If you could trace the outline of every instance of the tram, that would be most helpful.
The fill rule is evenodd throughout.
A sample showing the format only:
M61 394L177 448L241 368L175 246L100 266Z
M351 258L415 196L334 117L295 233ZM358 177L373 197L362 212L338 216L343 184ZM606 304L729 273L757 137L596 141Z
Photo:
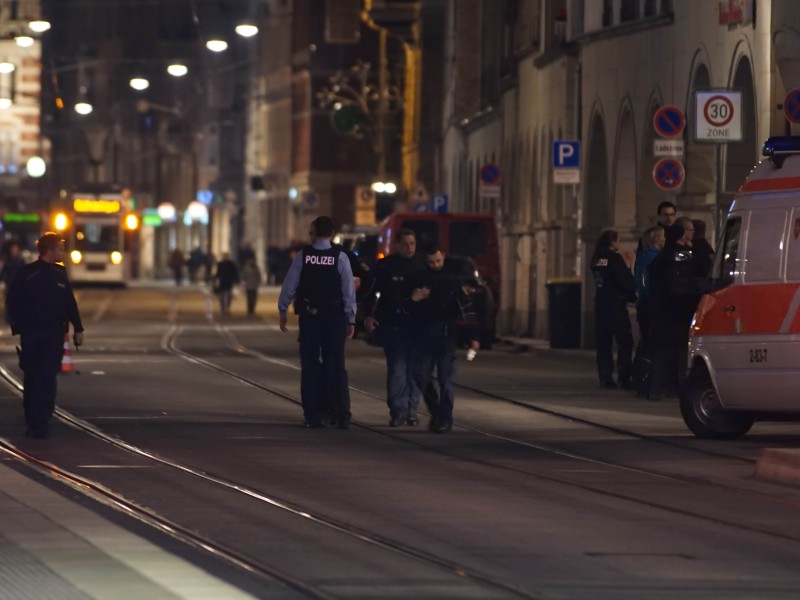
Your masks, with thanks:
M73 283L93 283L124 286L132 274L133 257L126 249L126 230L138 228L138 219L126 209L122 195L117 193L72 193L70 210L59 211L54 216L52 222L54 229L63 235L66 243L67 253L66 267Z

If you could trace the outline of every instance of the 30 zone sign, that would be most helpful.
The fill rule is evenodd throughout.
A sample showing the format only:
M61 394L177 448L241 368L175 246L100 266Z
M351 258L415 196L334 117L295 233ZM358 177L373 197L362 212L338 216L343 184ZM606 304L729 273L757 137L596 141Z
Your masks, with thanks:
M695 139L699 141L707 141L723 143L742 140L742 95L740 91L730 90L709 90L696 92L695 111L696 116L695 131Z

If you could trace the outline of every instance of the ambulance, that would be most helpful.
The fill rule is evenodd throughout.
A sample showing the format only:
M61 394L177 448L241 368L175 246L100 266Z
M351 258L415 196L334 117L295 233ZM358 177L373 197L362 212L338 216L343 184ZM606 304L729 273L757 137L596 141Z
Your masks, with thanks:
M691 325L687 377L679 392L681 413L689 429L698 437L725 439L743 436L756 420L800 420L800 137L778 137L768 139L763 148L764 161L755 168L735 196L724 223L712 273Z

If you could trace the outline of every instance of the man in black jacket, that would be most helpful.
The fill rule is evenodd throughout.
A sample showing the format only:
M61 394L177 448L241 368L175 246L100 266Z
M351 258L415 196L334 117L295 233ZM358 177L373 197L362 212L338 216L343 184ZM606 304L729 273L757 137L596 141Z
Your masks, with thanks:
M27 425L26 437L47 438L50 419L54 410L57 384L56 380L63 354L65 337L72 322L74 344L79 347L83 342L83 328L76 300L65 269L62 265L65 255L64 241L56 233L45 233L38 241L39 260L21 267L9 290L6 302L6 316L14 335L19 334L21 339L20 365L24 373L23 403Z
M598 373L601 386L610 390L618 387L613 378L614 365L612 351L614 339L617 344L617 371L619 387L626 389L630 388L631 378L633 341L629 316L626 305L635 301L635 285L633 275L619 252L619 233L610 229L603 232L597 240L590 267L593 275L595 287L596 353Z
M390 427L418 424L417 410L420 399L420 391L417 386L413 375L412 353L414 348L410 317L407 311L406 302L411 293L411 277L425 268L424 262L416 254L416 235L411 229L400 229L397 234L394 253L378 262L374 270L371 284L365 296L365 327L368 332L376 332L382 342L387 364L387 402L390 414Z
M426 394L425 398L432 416L429 429L441 433L451 431L454 401L453 380L456 370L456 350L459 322L476 324L470 336L470 348L474 353L480 346L478 340L479 328L475 317L469 309L469 299L458 276L445 268L445 255L439 247L434 246L427 249L425 253L428 268L412 277L413 289L409 298L409 313L413 320L414 341L413 348L413 369L417 387L422 391L431 385L433 370L435 366L439 387L438 400L434 394Z

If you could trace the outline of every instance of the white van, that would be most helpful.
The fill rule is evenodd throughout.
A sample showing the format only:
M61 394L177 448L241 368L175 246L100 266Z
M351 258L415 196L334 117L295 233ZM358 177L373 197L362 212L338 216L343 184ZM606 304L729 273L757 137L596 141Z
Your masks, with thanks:
M690 333L688 375L680 394L681 413L690 430L701 438L734 438L745 434L756 420L800 419L800 137L769 138L762 152L768 158L756 167L737 193L727 216L711 276L709 291L702 299L695 315Z

